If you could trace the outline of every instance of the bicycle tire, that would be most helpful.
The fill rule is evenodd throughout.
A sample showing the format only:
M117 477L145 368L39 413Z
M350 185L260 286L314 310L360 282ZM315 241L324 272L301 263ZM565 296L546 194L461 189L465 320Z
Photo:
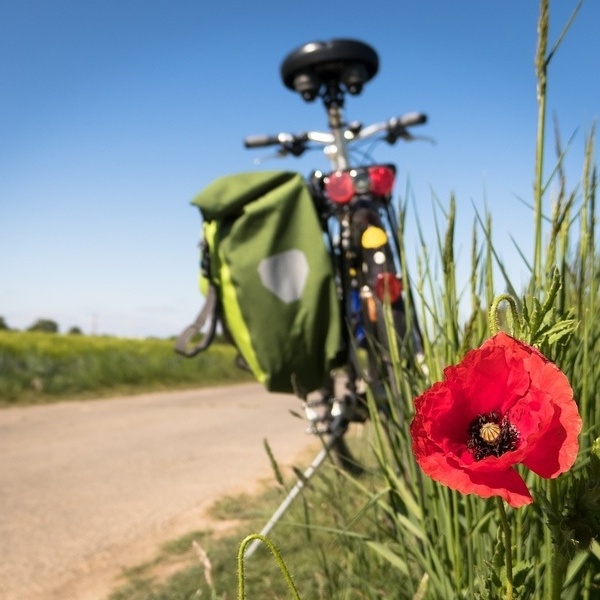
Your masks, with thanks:
M406 311L402 296L391 302L385 302L378 297L375 288L375 281L379 273L388 273L395 277L398 277L393 251L377 209L365 208L356 220L354 238L358 254L359 267L357 277L362 300L363 321L366 333L367 372L368 382L379 409L386 413L390 411L389 402L391 396L393 401L398 401L399 392L394 364L398 356L399 348L398 342L406 337L407 330ZM382 233L381 237L382 243L375 247L366 247L362 238L368 227L376 228Z
M386 234L384 243L375 248L364 248L361 243L362 236L369 227L377 228L383 235L384 231L383 220L374 202L366 200L352 211L350 232L352 252L340 255L337 270L340 274L340 282L348 335L346 342L344 366L348 379L344 413L332 421L331 442L330 448L333 457L340 468L352 475L357 476L364 472L364 468L354 456L345 439L346 430L351 422L363 422L368 418L367 385L373 395L378 411L388 420L396 410L390 403L400 403L393 357L397 342L405 337L407 330L405 305L402 297L387 305L375 296L374 281L378 273L382 271L397 275L393 249ZM353 331L357 323L355 307L351 305L358 288L359 293L366 289L371 299L361 298L358 318L365 333L363 344L353 338ZM390 331L385 316L388 306L392 316L393 325ZM331 388L330 397L335 396ZM371 307L375 314L369 314Z

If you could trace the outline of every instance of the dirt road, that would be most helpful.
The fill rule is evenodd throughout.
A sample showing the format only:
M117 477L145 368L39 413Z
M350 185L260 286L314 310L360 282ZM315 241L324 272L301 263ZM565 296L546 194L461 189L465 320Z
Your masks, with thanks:
M305 424L289 415L288 409L299 409L299 401L295 397L266 394L259 385L229 387L12 409L0 410L0 597L4 600L103 600L123 568L153 557L159 543L203 526L204 512L220 496L254 487L257 481L272 474L262 443L266 437L282 465L291 463L298 453L314 441L304 433Z

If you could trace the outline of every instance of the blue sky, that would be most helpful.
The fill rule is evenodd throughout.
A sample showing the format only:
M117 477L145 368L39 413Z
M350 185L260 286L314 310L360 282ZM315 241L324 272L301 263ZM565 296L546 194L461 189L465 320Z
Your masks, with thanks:
M518 280L523 269L509 236L527 253L532 241L532 214L520 199L531 202L537 108L533 65L538 7L535 0L373 0L369 2L324 0L243 2L231 0L3 0L0 12L0 313L12 327L25 328L39 317L56 319L63 331L76 324L85 332L127 336L174 335L193 318L201 303L197 285L200 215L188 202L214 178L226 174L256 169L286 169L304 172L328 166L321 154L253 164L265 152L244 150L241 141L248 134L325 130L326 123L321 104L306 104L280 84L279 65L289 51L309 41L348 36L371 44L380 55L380 72L359 97L348 98L345 117L367 124L417 109L428 113L430 121L421 131L437 142L379 146L374 153L378 159L399 164L398 192L403 194L409 181L420 224L434 244L433 193L446 205L452 192L457 197L458 219L457 251L460 262L468 261L474 212L487 206L493 217L496 247ZM566 167L570 186L574 188L580 176L584 138L600 110L600 2L587 0L550 68L549 116L556 112L564 141L576 133ZM573 0L551 1L551 41L555 40L577 3ZM417 255L417 239L411 230L407 240L409 252Z

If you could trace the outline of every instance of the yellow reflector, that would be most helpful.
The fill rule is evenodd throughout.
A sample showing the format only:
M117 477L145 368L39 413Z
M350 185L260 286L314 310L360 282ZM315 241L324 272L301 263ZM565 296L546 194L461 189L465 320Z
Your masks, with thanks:
M374 226L369 226L363 233L361 239L361 244L363 248L368 249L374 249L379 248L386 244L388 240L385 231L378 227Z

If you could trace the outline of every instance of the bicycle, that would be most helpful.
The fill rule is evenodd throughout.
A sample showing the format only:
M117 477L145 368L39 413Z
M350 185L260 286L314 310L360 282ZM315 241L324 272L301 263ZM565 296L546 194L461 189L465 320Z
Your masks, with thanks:
M316 399L305 399L304 409L313 433L330 435L329 448L334 451L346 469L360 471L345 443L344 436L349 423L367 419L365 386L371 389L379 410L389 412L389 399L398 395L393 363L396 341L405 339L410 329L413 355L422 355L423 348L419 326L414 313L408 328L402 279L400 275L398 225L391 202L396 169L394 164L354 165L350 159L350 145L378 136L388 144L416 139L409 131L410 127L425 124L428 118L422 113L411 113L364 127L358 122L345 123L343 113L345 94L358 95L378 71L379 59L374 49L359 40L335 39L327 42L310 42L291 52L281 64L281 77L285 86L310 103L320 97L327 113L330 132L310 131L298 134L255 135L244 138L245 148L278 147L277 156L300 156L313 147L322 148L331 166L331 172L313 171L308 178L308 185L319 215L333 262L344 323L343 384L321 390ZM366 355L366 366L361 359L361 352Z
M352 164L350 148L363 141L378 139L389 144L416 139L408 129L426 123L427 117L422 113L410 113L364 127L358 122L345 123L343 112L345 94L358 95L379 70L379 59L374 49L359 40L336 39L326 42L310 42L289 53L280 66L283 84L309 102L321 98L327 113L329 132L309 131L298 134L284 132L273 135L255 135L244 138L245 148L277 147L277 157L298 157L313 148L322 149L330 164L331 171L313 170L306 182L319 217L324 238L331 258L342 319L342 347L339 354L339 364L325 387L308 395L300 394L311 432L325 439L324 447L290 492L260 534L267 534L326 457L333 452L342 468L359 475L363 470L351 453L344 438L351 422L366 422L369 416L368 393L373 398L376 408L384 417L392 415L399 393L395 375L399 341L416 363L423 352L422 337L414 311L407 317L405 296L410 295L410 288L404 289L401 273L398 223L391 203L396 173L395 164ZM175 347L180 353L191 356L206 348L215 332L215 322L211 324L210 335L190 351L186 345L199 330L206 319L201 313L196 322L183 332ZM246 555L251 555L258 544L248 547Z

